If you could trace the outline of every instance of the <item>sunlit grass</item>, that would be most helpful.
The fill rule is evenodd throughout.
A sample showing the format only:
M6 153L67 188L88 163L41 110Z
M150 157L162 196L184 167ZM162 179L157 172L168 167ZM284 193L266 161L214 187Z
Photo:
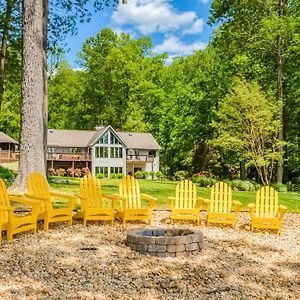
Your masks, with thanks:
M175 196L175 190L177 182L164 180L163 181L155 180L149 180L141 179L139 180L141 192L157 198L157 209L163 209L167 208L167 198L170 196ZM300 193L292 192L281 192L279 195L279 200L281 205L287 206L289 212L300 212ZM76 178L69 178L67 183L56 183L50 182L51 187L56 190L63 192L79 195L79 183L80 179ZM242 204L241 210L247 211L247 205L252 202L255 202L255 196L256 192L233 192L233 196L234 200L240 201ZM102 186L103 192L107 194L118 194L118 189L119 179L100 179ZM205 198L210 198L210 189L197 187L198 195ZM65 178L61 178L64 180Z

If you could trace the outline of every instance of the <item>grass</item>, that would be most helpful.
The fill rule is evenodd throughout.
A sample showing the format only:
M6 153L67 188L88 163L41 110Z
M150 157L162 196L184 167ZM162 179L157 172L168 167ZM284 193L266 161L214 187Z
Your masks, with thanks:
M177 182L173 181L168 181L144 180L139 180L141 192L152 196L157 198L157 208L160 209L167 208L167 198L170 196L175 196L175 190ZM285 205L288 209L288 212L300 212L300 193L292 192L279 192L279 201L281 205ZM62 192L66 192L75 194L79 194L79 178L68 178L68 183L57 183L51 182L50 184L54 189ZM255 202L255 196L256 192L243 192L239 191L237 192L233 192L233 199L241 202L242 204L241 211L247 211L247 205L252 202ZM99 179L101 180L103 192L109 194L118 194L118 187L119 179ZM210 194L210 189L208 188L197 187L198 196L209 198Z

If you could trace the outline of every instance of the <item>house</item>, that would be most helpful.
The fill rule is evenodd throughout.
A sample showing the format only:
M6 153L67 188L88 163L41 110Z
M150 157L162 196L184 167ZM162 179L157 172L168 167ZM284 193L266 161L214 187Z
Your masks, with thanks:
M114 130L111 126L106 127L97 127L95 131L77 130L66 130L48 129L48 154L47 156L48 168L58 169L59 168L81 168L88 167L91 171L93 175L100 173L107 177L114 173L133 174L137 171L155 172L159 171L159 153L160 147L154 138L151 133L122 132Z
M4 162L17 161L19 156L19 155L16 151L17 145L18 147L18 142L9 136L2 132L0 132L0 162Z

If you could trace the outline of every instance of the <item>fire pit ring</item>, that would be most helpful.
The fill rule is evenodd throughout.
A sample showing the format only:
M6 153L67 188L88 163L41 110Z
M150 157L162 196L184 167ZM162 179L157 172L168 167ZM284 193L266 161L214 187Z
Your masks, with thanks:
M126 245L130 247L131 249L147 255L162 257L166 257L189 256L194 253L199 252L203 247L203 233L198 230L183 229L177 228L169 229L159 228L157 229L150 229L132 230L127 233Z

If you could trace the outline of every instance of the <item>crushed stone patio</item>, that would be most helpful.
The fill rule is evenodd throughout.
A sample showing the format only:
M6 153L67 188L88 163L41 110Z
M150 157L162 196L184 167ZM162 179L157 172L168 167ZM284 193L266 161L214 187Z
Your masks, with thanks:
M250 232L248 213L239 213L237 230L227 227L205 226L206 212L201 212L202 222L200 228L191 222L176 222L172 226L168 221L169 211L154 211L152 227L201 229L204 239L203 249L189 257L172 257L163 258L144 255L132 250L125 245L126 235L128 230L149 228L147 224L140 222L129 223L124 226L118 220L113 227L105 222L92 222L85 228L79 220L74 221L74 225L69 228L62 223L51 224L49 232L43 232L41 222L36 236L30 233L20 234L10 243L4 237L0 252L0 299L152 299L299 299L300 277L300 214L286 214L281 236L265 231Z

